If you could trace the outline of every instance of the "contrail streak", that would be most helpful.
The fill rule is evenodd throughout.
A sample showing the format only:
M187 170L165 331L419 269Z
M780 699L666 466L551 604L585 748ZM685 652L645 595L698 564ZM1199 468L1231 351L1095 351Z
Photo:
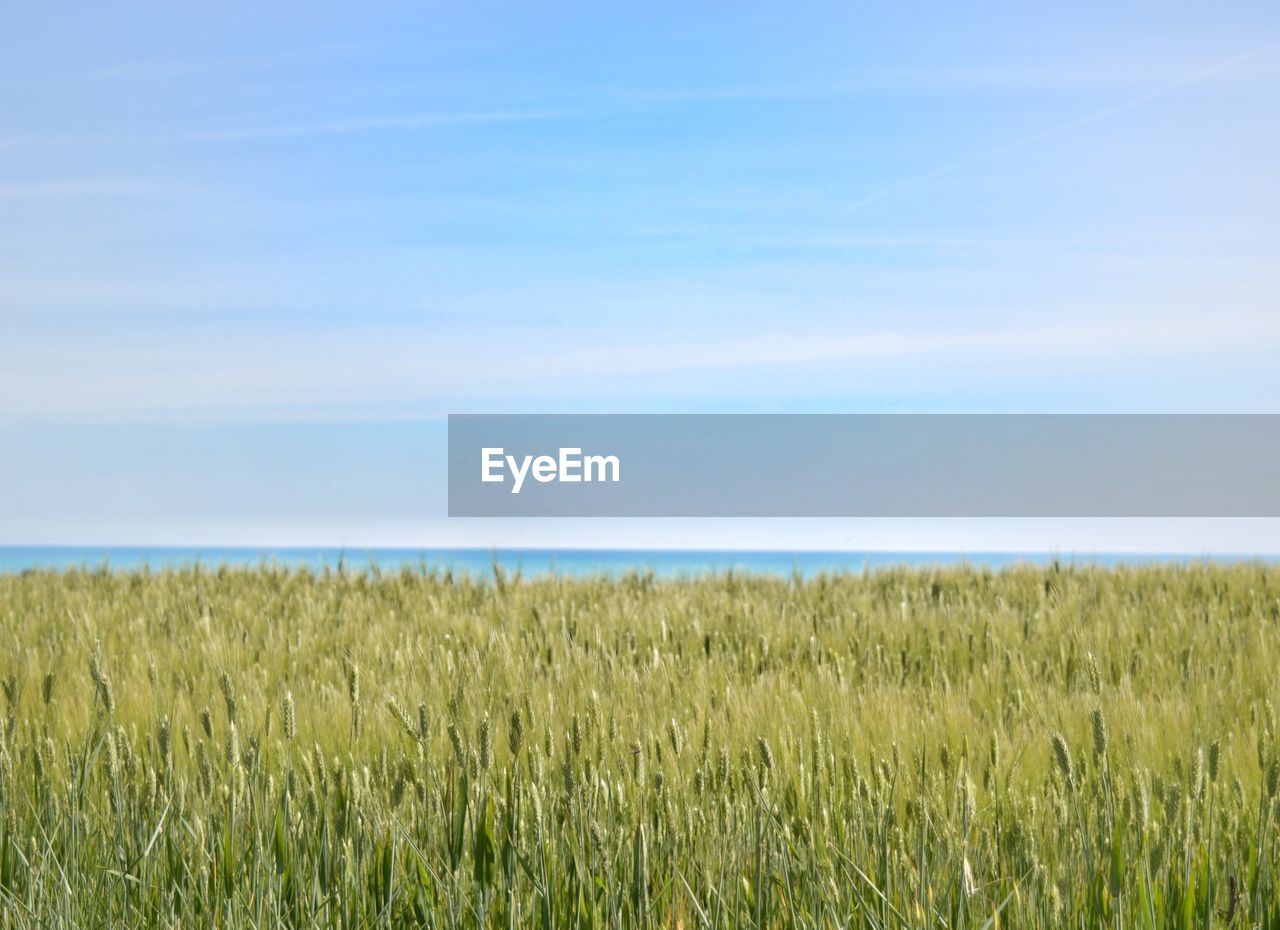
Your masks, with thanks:
M1184 76L1141 95L1088 114L1079 118L979 153L962 160L904 180L858 199L850 205L854 210L866 206L897 193L914 188L1008 153L1032 146L1141 107L1171 94L1184 87L1201 82L1250 60L1275 53L1277 48L1273 46L1241 53L1207 68Z

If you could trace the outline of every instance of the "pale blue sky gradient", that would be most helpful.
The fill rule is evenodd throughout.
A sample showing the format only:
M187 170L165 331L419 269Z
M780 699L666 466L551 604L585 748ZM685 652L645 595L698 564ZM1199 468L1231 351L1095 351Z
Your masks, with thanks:
M1274 3L994 4L425 4L348 11L331 5L38 5L6 10L0 64L0 542L571 543L740 539L898 539L902 527L575 528L444 522L443 415L451 411L1160 411L1277 412L1280 398L1280 10ZM1040 544L1089 547L1067 531ZM1280 534L1252 529L1260 545L1280 549ZM925 548L954 531L922 529Z

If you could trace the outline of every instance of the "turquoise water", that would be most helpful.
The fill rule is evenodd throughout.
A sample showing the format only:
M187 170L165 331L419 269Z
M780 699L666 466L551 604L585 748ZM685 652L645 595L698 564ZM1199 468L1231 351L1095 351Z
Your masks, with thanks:
M894 566L941 566L965 564L995 569L1021 563L1048 564L1056 559L1061 563L1101 565L1170 563L1185 564L1200 561L1276 561L1276 557L1162 555L1158 553L1069 555L1027 552L887 552L535 549L418 549L79 547L0 547L0 574L35 569L97 568L104 565L116 570L201 565L213 567L221 565L248 567L273 564L303 567L396 570L406 567L480 575L490 574L495 564L510 573L584 575L651 571L665 578L729 571L766 574L811 576L825 572L854 572Z

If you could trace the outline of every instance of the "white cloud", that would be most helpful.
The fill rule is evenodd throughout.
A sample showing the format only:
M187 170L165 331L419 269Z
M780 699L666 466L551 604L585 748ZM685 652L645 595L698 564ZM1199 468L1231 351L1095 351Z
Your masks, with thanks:
M81 197L118 197L151 196L161 193L161 188L151 180L132 178L107 178L71 177L25 181L0 181L0 199L23 199L53 197L74 199Z
M529 109L460 112L416 113L361 116L313 121L284 122L237 126L220 129L196 130L174 137L181 140L204 141L232 141L317 136L347 135L361 133L408 130L451 126L533 122L565 118L565 113L552 110Z
M638 405L697 387L706 397L769 379L782 392L781 374L796 374L805 390L818 394L855 385L906 385L927 378L938 398L1001 369L1042 383L1043 376L1099 369L1124 371L1153 360L1176 367L1181 361L1280 352L1280 320L1269 314L1163 319L1107 318L1094 308L1091 322L1047 322L1036 326L899 332L824 328L702 340L657 339L644 345L617 339L608 345L564 343L564 332L543 334L519 326L505 335L416 325L316 329L280 327L233 333L200 328L132 339L98 335L77 340L73 332L35 344L0 346L0 396L5 397L1 420L55 417L102 419L201 417L326 416L380 419L409 405L436 415L466 403L491 403L502 396L526 403L577 396L584 404L618 384L646 383L648 387L630 394Z

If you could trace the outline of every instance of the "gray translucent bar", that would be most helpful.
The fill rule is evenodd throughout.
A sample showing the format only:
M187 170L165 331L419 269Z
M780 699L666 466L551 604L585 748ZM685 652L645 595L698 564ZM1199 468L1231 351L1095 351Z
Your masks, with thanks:
M454 517L812 517L816 516L871 517L1280 517L1280 415L449 415L449 514ZM490 481L481 480L487 454ZM525 478L515 494L519 469Z

